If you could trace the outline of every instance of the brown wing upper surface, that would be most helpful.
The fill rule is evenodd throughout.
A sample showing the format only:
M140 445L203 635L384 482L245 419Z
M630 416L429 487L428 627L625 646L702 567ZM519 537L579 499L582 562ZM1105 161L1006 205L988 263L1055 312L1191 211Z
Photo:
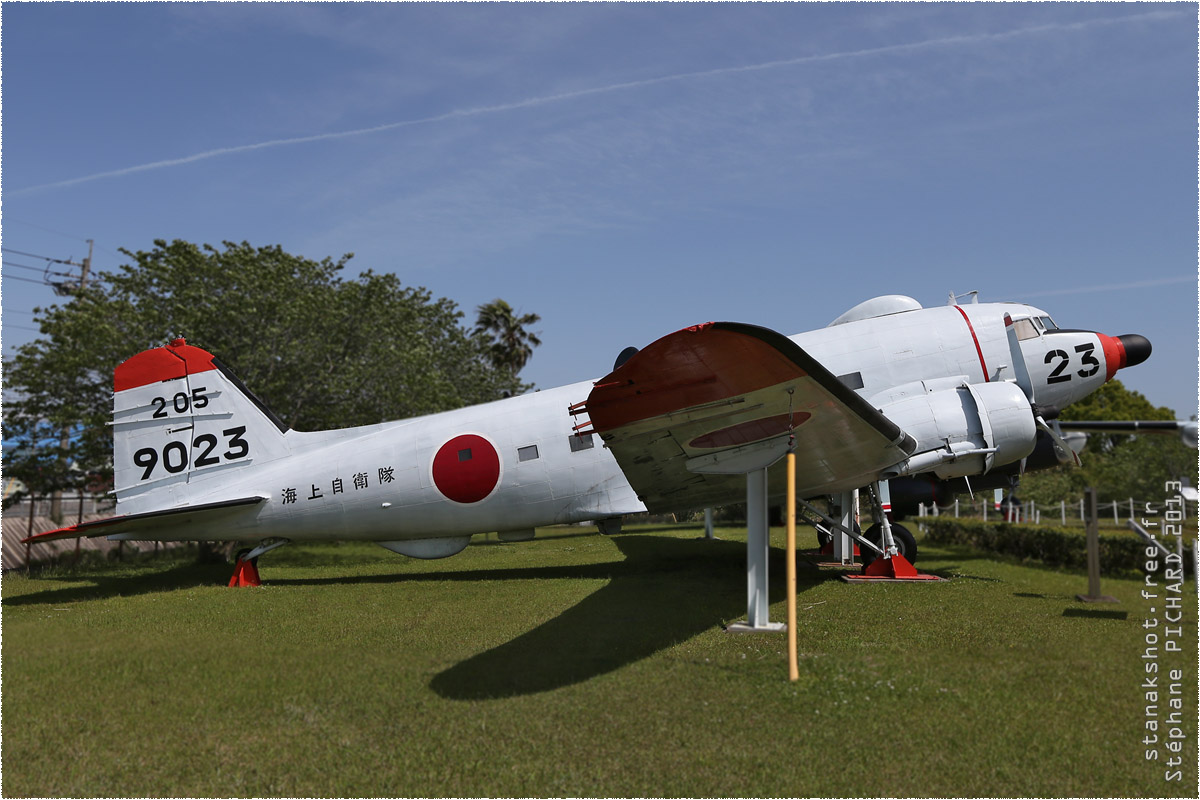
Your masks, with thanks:
M744 499L743 473L774 463L792 446L796 448L798 493L808 496L860 487L873 480L880 470L906 458L915 447L913 440L788 338L769 329L739 323L715 322L684 329L651 343L594 385L585 406L593 426L613 453L631 485L650 510L660 512L722 505Z

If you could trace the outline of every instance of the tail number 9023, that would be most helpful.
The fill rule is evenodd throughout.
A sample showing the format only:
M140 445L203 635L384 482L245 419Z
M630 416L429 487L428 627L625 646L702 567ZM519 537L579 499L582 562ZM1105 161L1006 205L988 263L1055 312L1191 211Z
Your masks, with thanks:
M197 468L214 465L222 460L229 461L245 458L249 453L249 443L243 438L246 431L245 425L221 431L226 440L226 450L219 455L213 453L219 447L219 439L213 434L201 434L192 441L192 448L196 455L193 464ZM190 460L190 455L186 443L179 441L168 442L161 450L149 447L137 450L133 456L133 463L145 471L139 479L143 481L150 478L160 463L167 473L174 474L187 470Z

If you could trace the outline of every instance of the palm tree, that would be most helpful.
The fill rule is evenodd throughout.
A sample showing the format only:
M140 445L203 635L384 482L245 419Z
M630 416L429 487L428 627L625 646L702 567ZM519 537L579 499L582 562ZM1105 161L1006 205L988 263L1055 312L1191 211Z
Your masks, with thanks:
M491 302L478 306L475 334L485 334L491 338L490 358L496 367L509 370L514 379L532 355L533 348L542 344L537 335L525 329L541 320L540 315L530 313L519 316L506 301L498 298Z

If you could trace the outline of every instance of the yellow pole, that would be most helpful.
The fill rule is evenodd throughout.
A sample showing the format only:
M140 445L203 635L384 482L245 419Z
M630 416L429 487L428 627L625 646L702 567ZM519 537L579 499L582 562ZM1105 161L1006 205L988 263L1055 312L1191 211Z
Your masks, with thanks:
M787 596L787 632L788 644L789 680L793 682L798 681L799 676L798 671L797 640L796 628L797 624L796 599L796 508L795 485L795 452L787 452L787 509L786 513L787 533L787 562L786 566Z

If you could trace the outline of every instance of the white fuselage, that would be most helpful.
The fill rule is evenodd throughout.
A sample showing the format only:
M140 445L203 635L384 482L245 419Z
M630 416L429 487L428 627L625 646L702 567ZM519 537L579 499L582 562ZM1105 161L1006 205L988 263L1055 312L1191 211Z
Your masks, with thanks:
M266 498L251 514L239 515L200 533L192 526L165 526L154 533L154 539L354 539L394 541L457 537L492 531L528 531L536 526L611 518L646 510L599 436L575 433L580 422L567 409L587 399L594 383L587 381L439 414L365 427L309 433L269 431L277 439L261 447L251 438L253 464L222 463L204 469L190 465L169 490L171 502L198 505L227 498L234 483L237 496L259 495ZM969 384L1013 379L1003 317L1045 319L1044 312L1019 304L976 304L911 310L847 322L790 337L875 407L920 390L921 382L962 377ZM1028 369L1039 390L1038 403L1061 407L1095 390L1106 378L1102 352L1098 374L1080 361L1097 335L1081 331L1051 335L1041 331L1020 343ZM130 483L143 469L124 464L118 448L118 512L131 514L160 508L165 492ZM240 418L254 431L263 424L260 410L247 405L213 417L214 441ZM142 425L150 394L173 391L149 386L129 390L129 426ZM219 379L210 374L202 388L194 377L189 392L214 397L210 411L220 405L223 391L211 392ZM1066 368L1046 354L1065 352ZM204 423L196 410L197 414L193 440ZM1046 379L1058 367L1057 381Z

